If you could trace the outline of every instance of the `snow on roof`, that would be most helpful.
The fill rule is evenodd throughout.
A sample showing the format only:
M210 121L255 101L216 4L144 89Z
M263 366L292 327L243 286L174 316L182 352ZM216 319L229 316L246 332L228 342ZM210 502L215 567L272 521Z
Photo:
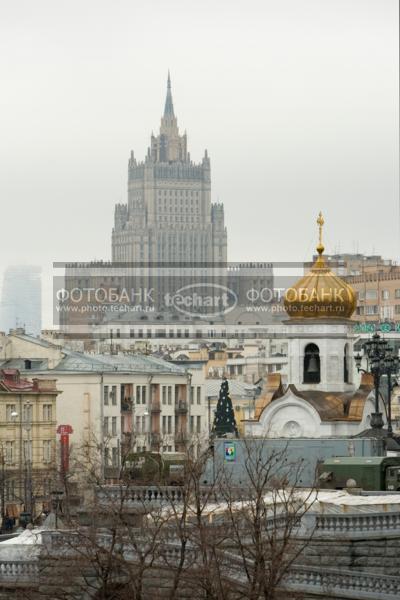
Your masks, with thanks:
M300 488L293 492L289 489L285 490L275 490L265 495L264 504L274 506L274 511L279 510L279 506L284 507L285 494L291 505L297 500L300 504L304 502L304 507L308 507L312 513L331 514L369 513L386 512L400 512L400 495L373 495L363 496L355 494L351 494L344 490L315 490ZM202 513L204 517L223 514L228 509L228 504L224 501L207 503ZM230 510L237 511L243 510L251 504L251 500L244 499L230 502ZM165 517L176 515L178 506L171 507L167 504L160 510ZM196 514L196 508L188 506L188 517ZM150 513L147 518L153 519Z

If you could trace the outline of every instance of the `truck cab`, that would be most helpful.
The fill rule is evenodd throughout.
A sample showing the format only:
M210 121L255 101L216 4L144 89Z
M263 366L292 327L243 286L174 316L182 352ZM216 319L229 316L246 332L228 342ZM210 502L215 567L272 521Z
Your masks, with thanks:
M398 466L388 466L386 469L386 485L385 489L391 491L400 491L400 465Z
M400 491L400 457L332 457L321 462L318 467L318 471L317 486L322 489L343 489L349 487L356 487L371 491Z

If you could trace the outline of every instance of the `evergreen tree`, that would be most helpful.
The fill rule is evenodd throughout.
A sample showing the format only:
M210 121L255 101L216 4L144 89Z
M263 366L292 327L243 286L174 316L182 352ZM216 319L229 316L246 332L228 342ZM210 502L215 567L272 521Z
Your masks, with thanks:
M233 434L238 438L238 431L234 414L231 398L230 398L228 381L224 379L221 385L212 432L215 437L224 437L228 434Z

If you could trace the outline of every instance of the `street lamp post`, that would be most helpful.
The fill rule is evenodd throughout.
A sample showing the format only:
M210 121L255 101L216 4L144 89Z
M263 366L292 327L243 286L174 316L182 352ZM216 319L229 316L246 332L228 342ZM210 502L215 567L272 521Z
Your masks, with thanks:
M379 333L375 333L363 346L369 365L369 371L367 371L361 368L362 356L358 353L355 357L356 366L359 372L369 372L373 375L374 380L375 400L375 412L371 414L371 427L378 430L383 428L383 423L382 414L379 409L380 382L383 375L387 375L388 387L388 410L387 408L388 433L389 437L393 435L391 413L391 393L393 388L392 383L392 375L398 374L399 366L399 358L394 355L392 348L388 347L388 342L380 337Z
M58 518L59 512L62 506L62 501L63 491L59 490L54 490L52 491L51 492L52 506L55 516L55 528L57 531L58 527Z
M394 356L392 352L389 352L385 359L385 372L387 377L388 395L388 436L393 437L392 421L391 402L391 397L394 386L394 383L392 383L392 376L396 376L399 370L399 360L398 356Z

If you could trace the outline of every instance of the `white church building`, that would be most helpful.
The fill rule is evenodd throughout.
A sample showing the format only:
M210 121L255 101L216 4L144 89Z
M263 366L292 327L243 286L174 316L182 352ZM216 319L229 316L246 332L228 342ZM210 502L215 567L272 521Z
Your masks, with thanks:
M256 403L254 418L245 421L245 431L248 436L265 436L277 438L309 438L354 436L370 428L371 413L375 412L373 377L365 372L360 378L354 365L354 322L350 320L356 305L355 294L351 287L328 268L323 257L322 231L323 219L321 213L317 221L320 230L317 259L310 271L291 288L287 289L284 301L288 319L285 323L288 342L288 385L284 389L279 372L268 376L266 388ZM386 425L385 409L381 400L380 410Z

